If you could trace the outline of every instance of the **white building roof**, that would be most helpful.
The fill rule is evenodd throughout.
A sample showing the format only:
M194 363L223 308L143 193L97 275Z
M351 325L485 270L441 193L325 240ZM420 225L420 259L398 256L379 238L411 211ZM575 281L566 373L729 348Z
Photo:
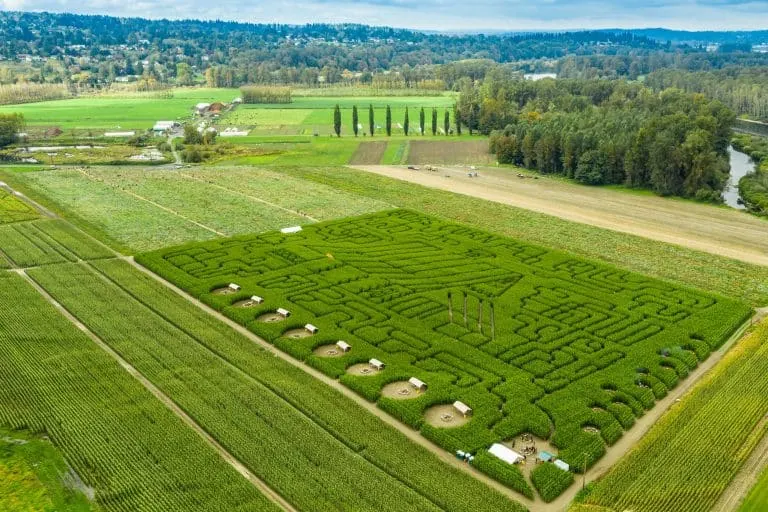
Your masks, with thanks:
M521 461L524 457L517 452L499 443L495 443L490 448L488 452L501 460L510 464L515 464Z
M461 414L466 416L466 415L471 413L472 409L461 401L456 401L453 403L453 407L461 413Z
M559 459L554 461L554 465L563 470L564 471L568 471L571 469L570 468L569 464Z
M293 227L289 227L281 229L281 233L285 234L296 233L302 231L302 230L301 226L291 226Z
M335 344L343 351L347 351L351 349L351 347L349 344L344 341L339 341Z
M418 389L425 388L426 388L426 384L422 381L419 379L415 377L411 377L408 381L412 386Z
M373 358L369 360L369 363L370 365L376 368L384 368L385 364L381 361L377 359Z

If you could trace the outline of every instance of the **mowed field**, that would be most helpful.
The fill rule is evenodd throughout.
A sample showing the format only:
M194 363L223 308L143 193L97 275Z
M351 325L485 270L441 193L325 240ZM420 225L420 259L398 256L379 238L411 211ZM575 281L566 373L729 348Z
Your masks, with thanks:
M612 268L404 210L398 210L309 226L296 235L269 233L170 248L138 256L138 261L294 356L332 376L452 453L459 449L478 455L477 467L530 497L530 486L516 467L503 465L485 452L494 443L511 443L517 436L531 434L550 443L557 456L574 467L592 466L627 429L734 332L752 312L738 302L649 279ZM572 483L572 475L546 463L531 470L531 482L543 500L552 501ZM404 385L413 376L427 383L426 393L390 393L390 385ZM449 405L458 399L473 409L471 420L452 418ZM374 358L386 363L384 370L371 372L365 363ZM353 346L349 353L340 353L333 347L340 338ZM287 320L275 315L279 307L292 312ZM320 328L315 336L302 328L309 323ZM237 283L243 289L230 294L229 283ZM266 298L261 305L248 300L255 295Z
M566 219L687 247L761 265L768 265L768 221L728 208L717 208L687 201L667 199L646 194L618 193L614 190L576 185L555 179L530 179L533 175L526 173L527 178L518 178L516 170L483 168L477 178L468 178L465 170L447 168L438 173L418 172L395 166L365 166L362 170L409 182L532 210Z

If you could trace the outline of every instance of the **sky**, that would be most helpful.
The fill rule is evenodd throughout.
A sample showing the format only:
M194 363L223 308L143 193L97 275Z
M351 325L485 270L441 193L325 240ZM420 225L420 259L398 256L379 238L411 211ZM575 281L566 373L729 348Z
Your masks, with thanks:
M768 0L691 0L679 2L662 0L359 0L210 0L51 0L0 0L0 10L68 12L134 17L180 19L184 18L233 20L246 22L303 24L310 22L337 23L348 22L429 30L463 31L604 28L629 28L662 27L686 30L768 29Z

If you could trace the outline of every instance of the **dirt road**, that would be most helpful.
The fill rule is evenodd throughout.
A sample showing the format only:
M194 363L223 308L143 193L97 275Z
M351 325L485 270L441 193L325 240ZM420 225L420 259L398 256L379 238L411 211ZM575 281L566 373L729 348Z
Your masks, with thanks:
M686 201L578 185L551 178L519 178L515 169L482 168L478 170L479 177L468 177L466 168L441 167L439 172L416 171L396 166L354 166L354 168L409 182L523 208L559 217L564 219L637 235L760 265L768 265L768 222L745 213L726 208L720 208Z

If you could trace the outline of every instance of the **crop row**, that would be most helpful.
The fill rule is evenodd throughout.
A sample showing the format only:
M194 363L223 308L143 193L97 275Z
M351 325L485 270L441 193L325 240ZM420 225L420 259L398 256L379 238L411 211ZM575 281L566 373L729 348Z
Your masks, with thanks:
M30 274L72 312L177 403L246 466L301 510L375 509L400 510L444 510L494 509L517 506L468 476L447 467L430 454L414 446L333 390L253 347L249 341L230 330L218 331L214 321L180 297L168 298L168 291L121 261L109 260L94 263L111 281L78 264L35 269ZM473 490L479 497L467 501L467 490ZM447 477L434 481L435 472L444 472Z
M0 226L0 249L12 263L19 267L28 267L59 263L81 259L94 259L111 257L113 253L93 240L63 221L55 220L42 220L33 222L23 222L4 226Z
M736 329L751 311L739 303L538 248L399 209L349 220L314 225L295 235L272 233L189 245L139 256L137 260L272 342L281 349L336 378L448 450L480 453L491 444L528 432L550 439L562 458L578 469L594 463L635 421ZM460 400L473 408L473 418L467 425L446 429L424 421L429 407ZM384 385L415 376L429 384L429 392L409 401L380 396ZM349 375L347 368L373 358L387 362L387 369L370 376ZM325 358L314 353L315 348L342 339L355 348L341 357ZM309 323L320 327L319 333L308 338L288 338L285 333ZM264 323L257 319L279 307L290 309L292 315L282 322ZM245 308L237 306L253 294L267 298L263 304ZM232 296L218 293L231 282L243 288ZM554 473L542 469L542 479Z
M236 510L271 511L278 509L220 458L204 441L188 428L113 360L62 316L19 276L3 272L0 277L0 348L0 425L15 429L25 429L48 435L84 482L96 490L95 500L101 510L121 512L140 510L163 512Z
M0 189L0 225L5 224L36 219L39 216L35 209L24 202L18 199L4 189Z

